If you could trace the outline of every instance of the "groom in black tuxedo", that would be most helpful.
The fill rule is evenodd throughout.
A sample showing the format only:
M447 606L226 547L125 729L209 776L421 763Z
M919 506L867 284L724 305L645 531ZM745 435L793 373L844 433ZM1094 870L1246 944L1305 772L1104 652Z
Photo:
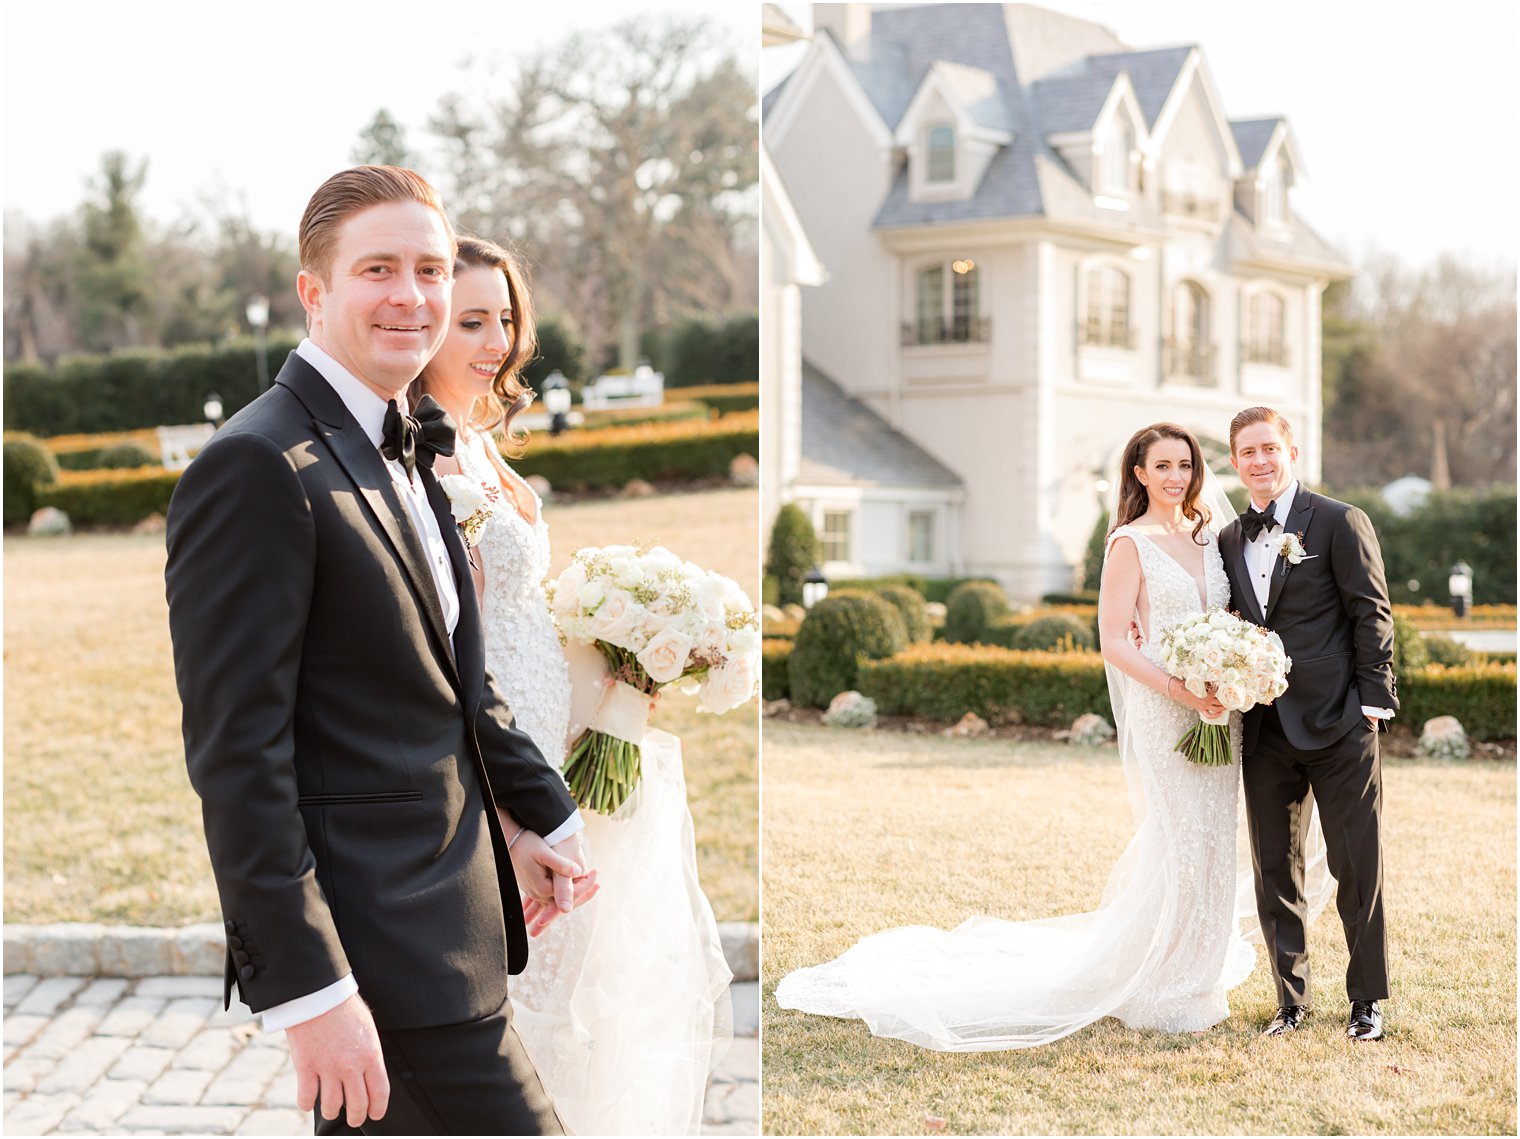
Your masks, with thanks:
M512 1027L506 980L526 964L527 942L518 887L563 911L590 894L579 851L580 818L562 780L513 718L485 667L480 620L465 551L430 463L452 449L452 424L430 400L408 410L403 392L441 344L449 324L455 236L433 188L410 170L366 166L334 175L313 196L301 223L299 288L310 330L266 392L224 426L183 475L168 513L166 586L188 770L199 797L227 933L227 980L271 1030L286 1030L303 1111L320 1102L319 1134L560 1134L560 1123Z
M1380 1002L1388 996L1380 834L1381 782L1378 729L1398 708L1392 662L1393 626L1379 544L1367 516L1357 508L1301 488L1292 471L1298 456L1290 425L1271 408L1254 407L1237 414L1230 427L1231 460L1253 500L1248 512L1225 526L1219 543L1239 614L1278 633L1292 662L1288 688L1273 704L1244 714L1243 776L1260 920L1281 1006L1265 1033L1277 1036L1297 1029L1310 1007L1303 849L1313 801L1318 803L1330 870L1337 882L1337 904L1349 947L1347 987L1352 1006L1346 1035L1357 1041L1383 1036Z

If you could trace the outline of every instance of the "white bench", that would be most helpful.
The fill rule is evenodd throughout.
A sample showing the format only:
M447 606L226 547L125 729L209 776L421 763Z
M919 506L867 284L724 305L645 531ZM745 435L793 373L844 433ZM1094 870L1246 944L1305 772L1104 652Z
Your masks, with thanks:
M654 371L647 365L640 365L632 374L602 375L584 388L581 394L582 406L587 410L598 410L616 407L660 406L663 402L663 374Z
M204 447L214 433L214 426L209 423L187 425L161 426L156 429L163 466L169 470L183 470L188 466L194 454Z

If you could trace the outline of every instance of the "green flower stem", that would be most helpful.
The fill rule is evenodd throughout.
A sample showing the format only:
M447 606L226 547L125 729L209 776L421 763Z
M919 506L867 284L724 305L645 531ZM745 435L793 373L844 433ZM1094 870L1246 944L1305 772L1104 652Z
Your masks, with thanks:
M1200 719L1191 726L1176 743L1176 750L1191 762L1206 766L1228 766L1233 762L1228 724L1208 724Z

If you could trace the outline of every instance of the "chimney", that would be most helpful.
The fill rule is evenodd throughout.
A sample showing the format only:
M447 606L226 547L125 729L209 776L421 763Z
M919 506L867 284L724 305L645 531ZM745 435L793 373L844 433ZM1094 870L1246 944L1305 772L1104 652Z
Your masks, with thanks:
M871 28L871 8L869 4L859 3L814 3L813 8L813 22L814 34L827 28L843 51L847 54L860 47L869 39Z

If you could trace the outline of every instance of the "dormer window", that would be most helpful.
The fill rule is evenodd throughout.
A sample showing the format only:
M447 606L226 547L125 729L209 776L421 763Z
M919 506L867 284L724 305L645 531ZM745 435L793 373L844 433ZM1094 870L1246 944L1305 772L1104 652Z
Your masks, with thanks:
M1263 222L1269 226L1284 226L1287 222L1287 201L1288 173L1286 159L1280 156L1277 160L1266 167L1262 174L1262 196Z
M926 149L926 183L941 184L953 182L956 176L956 134L953 126L942 124L931 127L927 132Z
M1120 198L1128 197L1130 190L1131 158L1135 144L1135 134L1127 119L1117 113L1104 134L1099 155L1099 192L1104 195Z

